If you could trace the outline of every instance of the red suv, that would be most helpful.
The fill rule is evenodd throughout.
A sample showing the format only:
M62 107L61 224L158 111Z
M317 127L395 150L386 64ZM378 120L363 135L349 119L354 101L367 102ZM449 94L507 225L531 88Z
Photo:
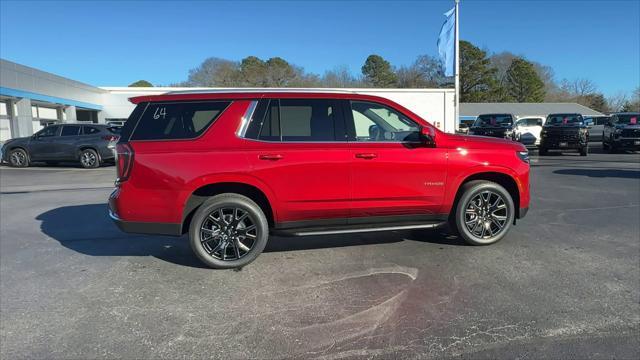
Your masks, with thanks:
M479 245L495 243L505 236L515 220L524 217L529 207L529 163L527 150L522 144L501 139L443 133L409 110L388 99L346 92L206 92L194 91L131 98L137 106L124 126L117 148L117 186L109 200L110 216L124 232L181 236L188 232L193 251L206 264L215 268L231 268L243 266L254 260L265 247L269 234L290 235L319 235L437 227L448 223L468 244Z

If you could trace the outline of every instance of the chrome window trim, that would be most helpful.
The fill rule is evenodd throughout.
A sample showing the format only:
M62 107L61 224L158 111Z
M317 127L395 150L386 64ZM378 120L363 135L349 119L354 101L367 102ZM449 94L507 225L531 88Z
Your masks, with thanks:
M246 132L248 128L248 126L251 121L256 108L258 103L258 100L252 100L248 107L243 116L239 127L236 133L237 137L245 138Z

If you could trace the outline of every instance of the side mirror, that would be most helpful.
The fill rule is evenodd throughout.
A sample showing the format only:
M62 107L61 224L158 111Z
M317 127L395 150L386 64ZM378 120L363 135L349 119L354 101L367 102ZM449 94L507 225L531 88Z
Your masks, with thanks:
M426 126L421 128L420 133L422 143L429 146L435 146L435 139L436 135L435 131L432 127Z

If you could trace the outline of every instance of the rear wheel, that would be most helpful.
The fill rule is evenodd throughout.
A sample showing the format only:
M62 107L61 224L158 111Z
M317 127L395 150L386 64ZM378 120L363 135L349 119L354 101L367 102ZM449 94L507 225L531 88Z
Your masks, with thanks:
M24 149L15 149L10 151L9 154L9 165L13 167L28 167L29 165L29 157L27 153Z
M481 180L470 182L464 185L462 195L456 205L455 214L455 226L459 235L468 243L472 245L488 245L499 241L507 234L514 220L515 210L513 199L507 190L499 184L488 181Z
M196 212L191 222L189 232L190 243L193 251L201 261L210 267L220 269L236 268L244 266L252 262L265 248L268 238L268 223L263 211L254 201L242 195L229 193L217 195L204 202Z
M81 151L80 158L80 162L83 168L96 168L100 166L100 163L98 155L96 151L92 149L86 149Z

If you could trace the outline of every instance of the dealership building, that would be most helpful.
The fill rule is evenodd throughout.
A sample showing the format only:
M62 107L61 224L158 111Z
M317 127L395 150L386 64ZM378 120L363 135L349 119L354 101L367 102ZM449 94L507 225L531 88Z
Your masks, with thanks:
M29 136L47 125L55 123L119 123L125 121L133 109L133 105L127 99L133 96L162 94L169 91L186 90L195 90L191 88L173 88L163 87L143 88L121 87L98 87L73 80L0 58L0 142L12 138ZM453 132L453 105L454 89L350 89L362 93L383 96L396 101L431 121L442 130ZM461 104L460 116L476 116L483 113L510 113L517 116L545 116L550 113L578 113L592 116L603 115L582 105L569 103L555 104L525 104L494 103L490 104Z

